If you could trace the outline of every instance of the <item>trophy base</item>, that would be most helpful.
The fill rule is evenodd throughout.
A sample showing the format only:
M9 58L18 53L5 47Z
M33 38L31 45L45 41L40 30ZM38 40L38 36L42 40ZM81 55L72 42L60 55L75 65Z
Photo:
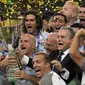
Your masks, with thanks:
M7 77L7 80L10 82L17 82L17 79L13 77Z

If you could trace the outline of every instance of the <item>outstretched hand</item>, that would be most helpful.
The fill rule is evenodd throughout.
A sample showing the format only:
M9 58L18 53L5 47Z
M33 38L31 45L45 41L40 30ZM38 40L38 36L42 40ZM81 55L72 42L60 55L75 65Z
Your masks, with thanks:
M13 65L16 65L17 63L17 61L14 56L12 56L7 58L6 58L1 61L0 63L2 67L9 67Z
M30 76L23 70L18 70L14 73L14 77L18 79L30 80Z

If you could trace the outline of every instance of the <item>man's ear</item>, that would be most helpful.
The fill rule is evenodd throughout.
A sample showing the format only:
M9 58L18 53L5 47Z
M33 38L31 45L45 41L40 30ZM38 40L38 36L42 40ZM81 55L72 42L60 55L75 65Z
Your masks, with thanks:
M72 14L72 17L75 17L76 15L76 13L74 11Z
M46 67L50 67L50 63L46 63Z
M48 23L47 22L46 20L43 20L43 23L44 25Z
M32 50L35 51L36 49L36 47L32 47Z

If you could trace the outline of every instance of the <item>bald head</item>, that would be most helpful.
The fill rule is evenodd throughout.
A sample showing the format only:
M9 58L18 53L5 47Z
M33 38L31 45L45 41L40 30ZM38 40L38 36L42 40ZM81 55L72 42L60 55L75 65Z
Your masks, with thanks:
M53 43L57 43L57 34L56 33L52 33L48 35L48 37L47 41L48 41L52 44Z
M21 39L27 37L34 43L36 43L36 39L33 35L29 34L22 34L20 38Z
M53 33L49 35L47 39L45 47L48 53L52 51L57 50L57 34L55 33Z
M21 36L19 44L21 51L22 49L23 54L24 54L28 56L33 53L36 47L36 40L34 36L30 34L25 34L21 35Z

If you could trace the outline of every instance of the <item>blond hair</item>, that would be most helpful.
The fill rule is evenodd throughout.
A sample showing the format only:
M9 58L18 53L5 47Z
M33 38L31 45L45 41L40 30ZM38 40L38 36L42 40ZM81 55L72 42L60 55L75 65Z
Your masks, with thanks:
M77 3L72 1L66 1L66 4L68 4L72 5L73 9L74 7L74 11L78 16L79 11L79 7Z

